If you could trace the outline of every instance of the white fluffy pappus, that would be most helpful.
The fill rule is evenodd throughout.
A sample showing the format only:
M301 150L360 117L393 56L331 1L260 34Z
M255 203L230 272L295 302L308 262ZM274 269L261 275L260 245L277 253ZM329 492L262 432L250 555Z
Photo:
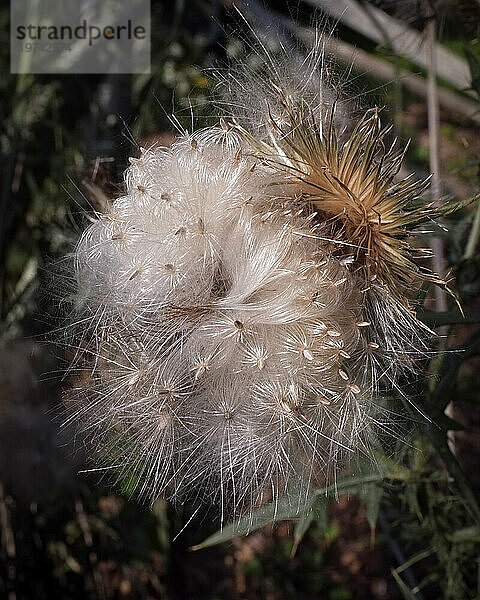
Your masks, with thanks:
M383 407L379 385L382 378L394 386L425 349L424 334L409 305L407 287L423 274L411 261L400 271L409 254L407 225L417 222L406 204L419 198L422 185L393 182L402 157L386 150L379 160L384 133L379 128L378 114L367 113L351 136L344 139L335 118L334 92L309 94L307 87L285 92L285 68L279 80L271 63L268 94L258 93L268 108L250 112L257 119L256 128L240 118L177 139L171 148L144 148L125 173L126 193L86 229L74 251L75 303L70 330L76 338L78 378L64 401L98 453L100 465L113 470L139 496L152 501L163 495L178 500L201 498L237 514L284 493L293 481L301 481L306 493L310 485L329 481L351 455L368 454L378 432L395 430L395 410ZM318 56L308 64L316 70L320 64ZM389 255L400 261L389 268Z

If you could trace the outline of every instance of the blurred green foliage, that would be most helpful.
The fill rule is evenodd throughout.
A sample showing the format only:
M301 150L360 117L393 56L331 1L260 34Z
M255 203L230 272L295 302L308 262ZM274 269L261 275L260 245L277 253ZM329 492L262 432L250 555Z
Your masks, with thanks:
M337 494L359 497L367 530L365 545L375 541L381 552L386 578L398 585L372 596L345 574L343 581L336 576L340 533L334 516L337 499L327 500L323 489L316 492L302 515L292 511L292 502L260 509L252 522L242 520L215 535L211 519L190 514L188 506L176 511L159 501L151 511L106 492L101 483L83 475L68 475L73 481L67 492L54 486L46 496L18 495L1 472L0 503L1 549L0 596L11 599L142 598L326 598L333 600L368 597L470 600L480 597L480 511L477 504L478 482L473 476L479 462L463 461L461 449L454 454L448 432L463 426L443 413L449 403L463 407L459 417L479 409L480 385L478 378L480 339L474 316L469 327L454 329L460 318L455 305L447 315L436 316L436 324L447 325L452 351L425 365L425 379L415 384L414 395L429 417L425 419L412 407L407 407L418 428L394 464L387 456L378 457L378 473L359 472L338 483ZM241 50L242 42L218 24L230 22L221 2L170 0L152 3L152 75L87 76L11 75L8 68L8 7L0 8L1 119L0 146L0 301L1 341L43 335L52 327L44 315L57 309L54 291L43 293L50 263L61 259L71 246L92 203L81 182L97 185L112 197L120 192L122 170L143 139L173 129L167 115L174 112L184 127L205 125L216 117L207 104L212 84L207 69L217 60ZM445 236L449 262L456 272L456 292L469 316L478 309L480 264L479 250L480 210L477 206L454 215ZM206 538L205 548L286 518L297 520L286 535L246 538L243 560L234 559L231 545L190 553L188 547ZM473 193L479 186L479 154L469 148L451 157L445 166ZM466 40L460 24L449 27L449 46L465 53L472 72L472 90L480 96L478 52L472 50L472 36ZM408 158L417 169L428 167L428 152L416 121L403 121L403 137L414 137ZM38 387L44 396L39 401L49 409L58 405L59 384ZM453 120L442 127L442 142L455 145L461 126ZM192 517L192 523L176 542L171 540ZM263 543L262 550L248 548L249 539ZM418 101L405 94L403 110ZM466 437L464 452L469 453L472 440ZM45 446L45 433L41 430L38 444ZM355 42L354 32L346 31L345 38ZM402 68L413 68L407 61L401 61ZM11 452L0 439L2 452ZM302 19L312 18L306 8ZM35 468L43 475L41 460ZM386 99L398 100L392 91ZM437 348L446 347L441 338Z

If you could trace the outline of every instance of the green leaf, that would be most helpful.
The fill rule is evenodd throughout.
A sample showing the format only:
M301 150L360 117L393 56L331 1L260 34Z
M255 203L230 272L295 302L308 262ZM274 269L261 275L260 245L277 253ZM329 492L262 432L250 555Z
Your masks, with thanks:
M474 202L480 199L480 193L471 197L460 200L452 200L446 203L439 207L439 212L442 216L446 216L451 214L459 210L468 206Z
M304 512L300 517L297 522L294 533L294 540L292 549L291 556L294 556L298 547L306 532L310 526L314 518L314 513L311 507L310 510Z
M275 521L287 520L301 517L305 512L306 508L299 505L298 500L294 502L287 494L275 502L271 503L261 507L251 513L224 527L224 528L210 536L201 543L191 548L194 550L202 549L228 541L237 536L246 535ZM311 505L307 508L311 511Z
M322 533L326 532L328 527L328 514L329 498L325 495L317 495L313 504L312 508L313 516L318 526Z
M422 519L422 513L419 502L418 497L418 485L415 483L408 483L405 487L405 499L408 504L410 511L414 513L419 521L423 520Z
M252 532L273 522L292 519L298 519L312 510L318 511L322 509L319 503L319 497L324 497L331 493L346 494L356 492L359 486L374 482L381 482L384 477L395 479L402 474L400 470L391 474L379 473L346 478L334 484L318 490L303 499L298 493L286 494L277 501L261 507L232 523L210 536L201 543L191 548L195 551L228 541L237 536L247 535Z
M472 52L468 49L463 49L469 66L472 79L471 85L471 89L475 90L480 97L480 63Z
M381 501L384 493L383 486L379 483L374 482L365 484L359 492L359 498L365 509L368 522L372 531L376 528Z
M438 426L447 431L463 431L465 428L461 423L451 418L444 414L441 414L436 416L435 422ZM451 401L449 400L446 405Z

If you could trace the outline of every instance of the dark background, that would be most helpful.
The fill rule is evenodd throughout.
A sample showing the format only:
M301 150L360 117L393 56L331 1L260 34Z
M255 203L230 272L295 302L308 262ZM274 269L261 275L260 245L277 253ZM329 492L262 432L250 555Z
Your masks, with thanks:
M91 212L121 193L123 171L140 146L154 141L169 145L176 135L167 116L173 111L184 126L190 127L192 105L195 127L215 122L215 112L207 105L214 83L207 69L245 51L245 24L220 1L152 1L152 75L10 75L9 70L9 11L5 2L0 11L0 117L0 318L0 598L9 600L126 599L302 599L479 598L480 564L478 494L479 336L477 332L479 287L478 213L475 203L452 218L443 241L455 288L471 324L450 325L438 346L467 349L463 354L451 353L427 365L422 389L437 424L419 430L411 448L399 459L408 476L385 481L378 496L376 530L371 528L372 497L358 492L331 501L327 519L315 519L292 557L294 523L285 522L208 550L192 552L189 548L216 530L215 513L206 509L195 516L185 530L174 539L192 515L189 506L173 508L160 499L152 508L141 506L106 479L81 471L91 465L71 427L62 427L61 393L70 382L61 376L68 357L59 340L63 306L61 300L61 264ZM408 169L423 177L429 170L429 137L426 95L413 93L400 79L379 80L374 68L352 71L350 93L358 95L362 105L385 105L384 120L392 121L401 140L413 139L407 157ZM480 108L479 2L419 2L407 0L373 3L423 33L429 16L435 15L439 39L456 54L471 61L472 83L469 100ZM441 107L440 148L443 192L461 200L471 197L479 190L480 123L463 110ZM423 70L339 22L338 38L393 66L424 77ZM307 4L270 3L270 7L308 27L319 14ZM447 429L462 430L452 435L447 445ZM456 90L456 98L466 98L465 90ZM448 404L451 421L442 416Z

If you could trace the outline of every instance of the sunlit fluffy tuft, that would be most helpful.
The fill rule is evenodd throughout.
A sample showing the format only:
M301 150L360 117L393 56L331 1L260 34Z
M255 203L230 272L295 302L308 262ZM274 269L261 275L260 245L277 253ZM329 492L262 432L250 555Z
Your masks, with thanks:
M425 332L416 319L408 298L423 277L409 244L412 227L426 215L409 206L420 201L424 185L393 182L402 154L381 153L383 136L376 113L368 113L347 139L335 117L336 104L332 90L312 99L287 95L270 70L262 108L250 111L257 123L231 118L214 127L178 138L171 148L144 148L125 173L126 193L86 229L74 253L75 305L70 329L76 340L78 377L65 402L98 453L101 466L114 471L130 490L151 501L163 495L180 501L196 497L221 505L223 513L240 513L268 499L279 497L294 480L307 492L310 485L331 480L350 456L369 455L377 434L395 431L395 405L386 408L380 396L381 381L394 388L426 350Z

